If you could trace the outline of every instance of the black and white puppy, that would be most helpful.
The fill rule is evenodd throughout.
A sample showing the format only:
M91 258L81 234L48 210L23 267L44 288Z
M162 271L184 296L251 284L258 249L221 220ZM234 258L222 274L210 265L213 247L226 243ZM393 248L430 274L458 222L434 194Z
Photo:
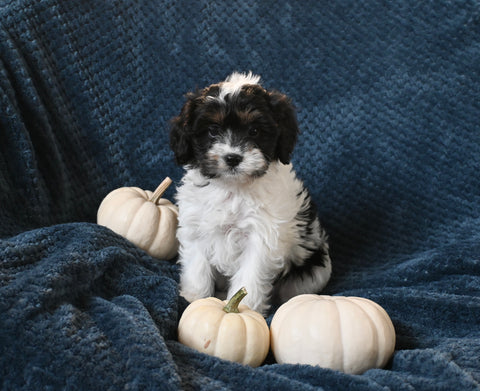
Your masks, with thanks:
M217 290L227 290L229 298L244 285L248 293L243 302L249 307L265 314L269 308L271 299L281 303L298 294L319 292L326 284L332 274L326 234L320 224L309 194L295 174L290 163L290 157L297 139L298 129L295 111L289 99L279 92L265 90L259 83L261 77L251 74L232 73L225 81L187 95L187 100L179 115L172 120L171 144L177 163L184 166L186 171L176 195L179 211L179 224L177 235L180 243L179 260L181 265L180 294L189 301L214 295Z

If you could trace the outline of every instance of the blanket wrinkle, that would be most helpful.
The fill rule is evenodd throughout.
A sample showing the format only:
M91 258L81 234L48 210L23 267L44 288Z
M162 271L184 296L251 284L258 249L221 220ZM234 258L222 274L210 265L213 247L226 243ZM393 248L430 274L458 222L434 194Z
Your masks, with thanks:
M480 6L478 0L398 1L367 0L294 3L284 0L271 4L257 0L236 2L141 0L107 2L46 0L0 0L0 390L195 390L199 389L360 390L480 390L480 123ZM180 112L185 93L222 80L233 71L248 72L260 73L264 87L286 93L295 104L301 133L291 161L310 192L329 237L334 273L323 294L366 297L380 304L392 318L397 337L394 355L386 367L355 376L311 366L277 364L271 352L260 368L248 368L199 353L177 342L177 323L188 303L178 293L179 267L174 261L156 259L107 228L95 224L97 210L103 198L116 187L131 186L152 190L168 175L174 182L163 196L171 200L184 170L176 165L169 144L169 120ZM266 317L269 325L276 307Z

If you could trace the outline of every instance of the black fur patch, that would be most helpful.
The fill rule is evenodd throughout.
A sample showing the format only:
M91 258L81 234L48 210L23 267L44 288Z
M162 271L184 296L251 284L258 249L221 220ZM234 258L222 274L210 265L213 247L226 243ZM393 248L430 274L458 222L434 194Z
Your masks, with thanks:
M304 196L303 209L296 215L297 224L302 240L301 246L312 254L300 264L292 263L292 267L286 277L300 277L311 275L311 271L313 267L321 266L325 267L325 261L328 256L328 246L326 242L323 238L326 236L318 220L317 208L315 204L308 193L307 189L304 188L302 192L298 196Z

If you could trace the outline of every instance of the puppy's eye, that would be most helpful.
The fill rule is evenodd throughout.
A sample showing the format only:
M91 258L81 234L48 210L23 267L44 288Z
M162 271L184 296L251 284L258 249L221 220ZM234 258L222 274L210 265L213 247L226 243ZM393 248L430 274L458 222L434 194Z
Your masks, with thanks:
M256 137L258 134L258 130L255 128L249 128L248 133L248 135L252 137Z
M217 125L212 125L208 127L208 137L213 139L214 138L218 136L221 130L219 126Z

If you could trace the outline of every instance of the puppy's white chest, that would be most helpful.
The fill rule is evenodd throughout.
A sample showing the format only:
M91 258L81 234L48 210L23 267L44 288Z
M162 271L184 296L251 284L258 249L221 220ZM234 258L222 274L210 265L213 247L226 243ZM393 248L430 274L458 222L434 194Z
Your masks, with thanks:
M280 265L288 257L294 238L295 223L294 218L299 209L298 201L296 196L301 190L301 183L295 180L290 166L272 166L265 176L257 179L249 186L230 186L210 182L206 185L204 179L198 176L196 171L188 172L177 195L179 210L179 227L177 234L184 257L195 257L199 254L224 275L233 276L238 270L241 263L249 259L263 262L267 259Z
M252 202L230 192L223 200L217 200L218 202L205 209L206 211L210 209L212 213L206 213L199 230L203 232L210 232L209 240L211 245L207 250L210 261L221 273L230 276L234 274L238 267L237 263L242 253L249 245L250 236L255 233L255 227L258 223L256 222L258 218L258 208L253 206Z

